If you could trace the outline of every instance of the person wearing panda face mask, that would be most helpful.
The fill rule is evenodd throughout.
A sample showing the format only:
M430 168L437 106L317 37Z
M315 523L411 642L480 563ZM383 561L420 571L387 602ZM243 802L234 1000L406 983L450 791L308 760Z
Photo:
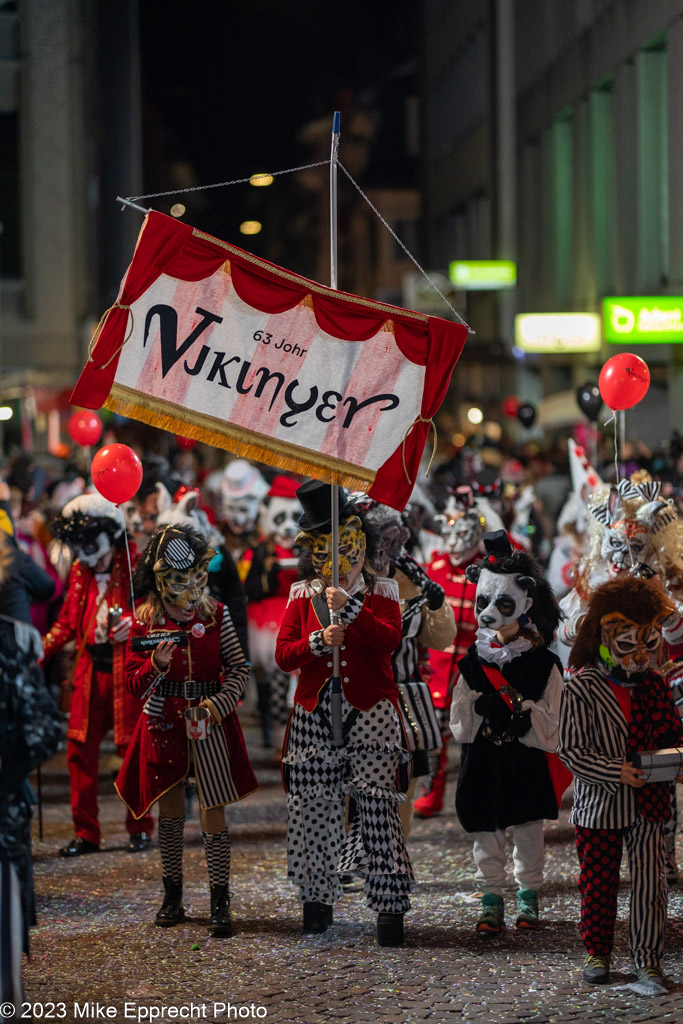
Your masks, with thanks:
M46 661L72 640L76 648L67 739L67 758L71 787L71 802L75 836L59 853L64 858L99 852L101 833L98 816L98 770L99 748L107 732L112 728L119 755L124 755L141 710L141 704L126 692L124 676L125 646L132 624L129 562L125 550L125 523L122 511L98 494L83 494L69 501L52 525L54 535L69 545L76 557L70 573L66 597L59 616L43 640ZM139 852L148 849L153 828L153 817L147 814L137 820L128 812L125 823L129 834L128 852Z
M544 847L543 818L557 819L561 793L571 779L555 756L562 686L561 661L548 650L560 617L559 607L538 563L528 554L513 550L505 530L483 535L486 557L468 568L468 577L476 583L475 612L478 627L475 641L458 663L460 676L453 695L450 724L455 740L463 745L456 795L456 811L465 830L473 835L476 886L482 891L482 910L475 928L480 932L499 932L504 926L503 888L506 880L506 829L511 826L514 840L513 867L517 890L516 928L533 928L539 924L538 892L543 880Z

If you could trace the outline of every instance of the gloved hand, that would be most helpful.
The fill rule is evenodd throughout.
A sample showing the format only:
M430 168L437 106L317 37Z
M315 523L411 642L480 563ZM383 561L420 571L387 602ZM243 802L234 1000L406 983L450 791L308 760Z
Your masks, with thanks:
M445 590L436 582L432 580L423 584L422 591L427 600L427 606L430 610L435 611L442 607L445 597Z
M510 720L508 731L513 737L520 738L528 733L531 727L530 708L518 714L513 715Z
M474 710L483 717L495 735L501 735L505 730L512 716L512 712L503 699L496 693L480 695L474 703Z

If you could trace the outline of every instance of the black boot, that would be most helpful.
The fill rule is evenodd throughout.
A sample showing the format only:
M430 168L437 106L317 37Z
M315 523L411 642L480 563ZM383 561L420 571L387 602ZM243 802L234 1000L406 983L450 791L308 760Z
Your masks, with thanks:
M232 937L232 932L230 909L230 896L227 885L216 885L211 887L211 914L209 930L213 937Z
M264 749L271 749L273 745L273 727L270 704L271 702L271 685L269 681L257 683L257 705L260 718Z
M303 903L303 931L311 933L323 933L333 922L333 909L331 905L316 901L312 901Z
M402 946L404 942L403 913L380 912L378 915L377 926L377 941L380 946L389 946L393 947Z
M163 927L172 927L185 920L185 914L182 899L183 884L182 879L176 880L166 877L162 877L165 892L164 901L155 918L156 925Z

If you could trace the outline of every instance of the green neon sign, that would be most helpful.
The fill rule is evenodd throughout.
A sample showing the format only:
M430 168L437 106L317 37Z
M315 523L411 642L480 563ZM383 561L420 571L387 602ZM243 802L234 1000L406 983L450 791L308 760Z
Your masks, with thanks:
M605 337L608 342L620 344L639 343L683 343L683 297L656 296L654 297L612 297L603 299L603 325Z
M458 288L465 290L497 290L515 288L517 280L517 268L515 262L504 260L500 261L488 260L468 260L464 261L452 261L449 265L449 279Z

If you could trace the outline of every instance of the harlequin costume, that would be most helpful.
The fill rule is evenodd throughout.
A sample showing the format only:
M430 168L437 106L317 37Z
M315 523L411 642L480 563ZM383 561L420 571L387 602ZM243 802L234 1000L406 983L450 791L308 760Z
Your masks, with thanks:
M98 851L101 837L98 815L98 770L99 748L107 732L112 728L119 755L123 756L140 714L142 704L127 692L125 681L125 641L113 642L108 620L110 608L118 608L124 618L130 619L131 595L128 561L124 546L124 520L120 510L97 494L86 494L70 500L53 524L54 534L71 545L77 557L71 568L66 597L58 618L43 640L46 661L72 640L76 649L72 683L73 687L67 734L67 760L70 776L72 813L75 832L75 839L60 851L61 856L74 856ZM130 852L147 849L153 829L153 818L149 814L136 818L129 812L126 816Z
M248 666L227 609L204 594L212 551L201 536L188 527L170 525L154 535L136 571L136 588L147 591L147 600L139 607L128 651L126 679L129 691L145 704L116 783L117 791L135 817L145 814L153 803L159 800L159 841L165 898L155 920L159 926L173 926L184 919L183 892L184 781L191 773L196 779L211 895L211 933L216 936L231 936L229 879L230 869L230 843L223 805L242 799L257 788L235 709L247 682ZM187 642L161 654L167 642L149 650L133 651L133 639L164 632L185 635ZM211 723L205 738L187 738L185 711L200 707L209 712Z
M378 943L388 946L403 943L403 913L409 908L413 874L400 823L398 804L404 799L396 777L408 757L402 746L397 689L391 666L391 654L401 640L401 624L396 583L373 576L365 560L365 537L360 518L348 513L345 493L341 492L340 519L340 585L347 597L338 614L345 633L339 650L342 694L343 747L333 745L331 727L333 648L325 642L330 633L329 605L332 568L330 541L330 486L314 481L299 488L298 494L303 506L300 568L305 581L293 587L277 640L276 659L283 670L300 672L283 753L283 773L288 803L288 866L290 879L300 888L305 930L321 932L332 922L332 906L341 897L340 873L363 876L368 905L378 913ZM353 795L358 811L347 836L344 832L345 796Z
M584 980L594 983L608 982L613 945L622 852L626 846L631 880L629 950L640 988L650 994L666 994L667 987L661 968L666 920L667 899L664 860L663 827L670 813L668 782L648 782L632 768L635 752L677 746L683 743L683 729L668 686L656 668L662 641L662 624L674 607L657 582L623 574L595 589L576 638L569 665L577 671L564 688L560 722L558 755L575 775L574 802L569 821L575 825L577 849L580 863L581 929L585 949Z
M463 745L456 797L456 810L463 828L474 836L475 881L482 892L482 911L476 926L478 931L497 932L504 926L503 888L506 877L506 828L512 827L514 842L514 876L518 886L516 927L535 927L539 922L538 894L543 878L544 849L543 818L557 818L560 796L570 776L554 785L553 771L562 767L552 757L556 744L562 681L560 660L547 649L559 619L559 608L540 566L527 553L514 552L504 530L483 535L488 558L470 567L467 576L477 584L475 606L478 628L475 642L458 664L460 673L451 708L451 727L455 740Z

